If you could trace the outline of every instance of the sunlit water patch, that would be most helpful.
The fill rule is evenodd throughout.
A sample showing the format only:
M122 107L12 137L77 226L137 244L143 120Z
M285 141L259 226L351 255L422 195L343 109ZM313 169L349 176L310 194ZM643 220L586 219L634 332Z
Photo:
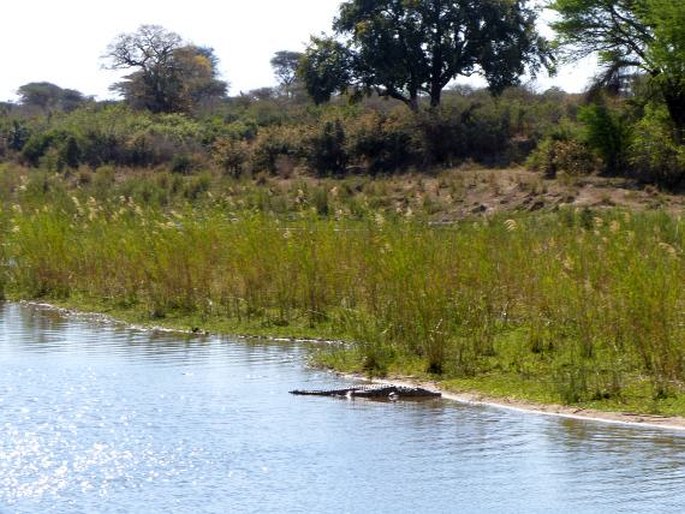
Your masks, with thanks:
M89 320L68 319L49 311L10 304L0 307L0 509L1 513L309 512L657 512L679 512L685 504L685 438L678 433L546 417L442 401L382 403L287 395L289 389L339 387L351 383L328 373L306 369L304 345L183 336L131 330Z

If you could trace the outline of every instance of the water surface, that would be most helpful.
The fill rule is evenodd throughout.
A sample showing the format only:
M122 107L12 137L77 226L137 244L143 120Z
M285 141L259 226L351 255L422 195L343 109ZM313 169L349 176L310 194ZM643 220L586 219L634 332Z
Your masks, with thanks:
M190 337L131 330L86 319L65 318L53 312L11 304L0 305L0 513L60 513L389 512L680 512L685 504L685 437L675 432L548 417L444 401L386 403L361 400L290 396L286 391L296 388L344 387L352 382L306 367L306 346L210 337Z

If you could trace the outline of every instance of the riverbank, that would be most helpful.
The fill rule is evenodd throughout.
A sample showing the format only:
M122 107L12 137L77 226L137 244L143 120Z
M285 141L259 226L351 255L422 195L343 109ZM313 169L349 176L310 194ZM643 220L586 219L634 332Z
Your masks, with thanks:
M439 381L430 381L409 377L400 377L371 378L367 376L350 373L342 373L342 375L355 380L368 380L376 384L391 384L412 387L417 386L441 392L444 399L466 404L518 411L531 414L553 416L574 419L672 430L685 431L685 417L660 415L646 413L601 411L596 409L554 404L544 404L508 397L491 396L477 391L459 391L447 388ZM132 324L101 313L87 312L47 303L28 301L18 302L27 308L51 311L68 318L110 325L119 325L135 330L175 333L187 336L210 335L202 331L176 328L160 325L148 325ZM341 344L340 341L270 337L263 336L259 338L280 341L291 341L330 344ZM254 338L255 336L236 336L230 333L230 337L245 337Z
M589 409L557 405L544 405L525 402L518 400L493 398L485 397L476 393L454 393L446 392L443 397L464 403L514 410L542 415L548 415L566 418L617 424L674 430L685 431L685 418L678 416L668 416L632 413L626 412L608 412Z
M500 398L488 396L477 392L458 392L441 389L439 383L405 380L379 380L378 383L391 383L399 385L416 385L440 391L445 399L472 405L478 405L501 409L505 409L540 415L544 415L606 423L629 425L672 430L685 431L685 417L622 412L610 412L593 409L553 404L544 405L511 398Z
M555 404L544 404L526 401L509 397L499 397L489 396L476 391L456 391L444 388L440 382L420 380L416 380L409 377L387 377L382 379L370 379L372 383L382 385L392 385L412 387L420 387L439 392L444 399L470 405L483 406L491 408L511 410L529 414L549 416L614 424L681 431L685 431L685 417L679 416L668 416L643 413L602 411L595 409ZM358 380L369 380L366 376L355 374L344 374L344 376Z
M368 179L360 190L345 181L302 182L290 202L293 184L278 191L269 184L238 183L186 204L148 205L129 196L100 194L84 185L74 189L55 178L13 189L0 214L0 291L9 299L33 299L85 311L101 312L135 325L162 326L189 331L354 342L346 345L329 345L314 357L318 366L370 376L406 376L439 381L444 389L533 403L570 405L577 409L685 416L685 360L683 356L685 293L679 285L685 281L685 224L678 214L680 203L644 190L631 194L604 183L599 205L583 206L569 194L562 196L572 203L545 207L563 182L538 179L542 186L533 192L504 170L452 171L450 177L422 179L400 177ZM502 212L473 208L464 214L473 197L461 203L444 188L480 194L479 203L501 206ZM621 199L654 198L667 203L660 206L616 204ZM262 203L238 203L248 198L263 198Z

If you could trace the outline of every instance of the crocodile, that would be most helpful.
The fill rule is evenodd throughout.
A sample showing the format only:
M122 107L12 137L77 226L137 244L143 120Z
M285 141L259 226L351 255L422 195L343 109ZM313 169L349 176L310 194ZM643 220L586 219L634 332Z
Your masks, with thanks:
M300 395L329 396L353 398L366 398L370 399L395 401L399 399L409 399L413 400L435 398L441 397L441 393L418 387L413 387L389 385L385 386L363 386L338 389L318 390L292 390L289 394Z

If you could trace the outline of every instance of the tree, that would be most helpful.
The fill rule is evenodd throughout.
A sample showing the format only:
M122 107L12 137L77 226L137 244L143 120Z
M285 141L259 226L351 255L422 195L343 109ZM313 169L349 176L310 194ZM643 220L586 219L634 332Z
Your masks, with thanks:
M527 70L533 75L544 66L551 70L551 53L547 43L535 30L536 12L527 6L527 0L365 0L349 0L340 5L339 15L332 25L337 38L314 38L303 61L307 88L323 97L336 91L352 87L365 92L373 92L400 100L414 110L418 109L420 95L429 95L431 107L440 105L442 91L456 76L468 76L478 73L485 77L493 93L499 93L506 87L519 84L521 75Z
M59 101L59 107L66 112L70 112L80 107L85 103L93 100L93 96L86 96L78 90L68 89L62 89Z
M351 72L352 54L346 46L332 38L322 37L312 37L308 48L300 62L298 70L298 75L304 83L307 91L316 104L327 103L335 92L345 92L354 78Z
M20 86L17 91L22 105L40 108L45 111L51 111L57 109L68 112L73 110L80 106L88 100L81 92L71 89L64 89L56 85L49 82L32 82Z
M228 86L226 82L218 79L218 60L212 48L187 45L178 49L174 53L174 58L178 79L178 94L179 110L188 111L210 104L214 101L225 97Z
M227 86L225 82L218 80L218 60L214 54L213 49L184 44L180 36L157 25L142 25L136 33L119 35L109 46L104 57L107 61L109 69L136 69L133 73L125 77L125 81L114 84L111 89L120 92L133 107L148 109L153 112L185 112L197 108L200 103L225 96Z
M270 62L281 88L285 91L286 95L290 96L293 88L297 80L297 71L303 54L299 52L289 51L277 51L274 55Z
M668 0L649 0L649 9L646 14L646 19L653 32L653 40L647 48L647 57L646 61L651 69L652 81L660 91L676 129L676 135L678 142L682 142L685 131L685 6L681 1Z
M571 61L596 53L609 73L624 68L634 67L649 77L649 81L658 89L665 104L680 140L685 132L685 30L685 3L675 0L553 0L548 7L558 13L559 19L551 25L557 33L556 43L565 51L565 58Z
M174 110L173 100L174 78L173 53L183 44L180 36L157 25L141 25L136 33L121 34L110 44L104 57L108 60L110 69L138 69L134 73L126 77L126 81L115 84L110 89L120 92L133 106L147 108L154 112L168 112Z

